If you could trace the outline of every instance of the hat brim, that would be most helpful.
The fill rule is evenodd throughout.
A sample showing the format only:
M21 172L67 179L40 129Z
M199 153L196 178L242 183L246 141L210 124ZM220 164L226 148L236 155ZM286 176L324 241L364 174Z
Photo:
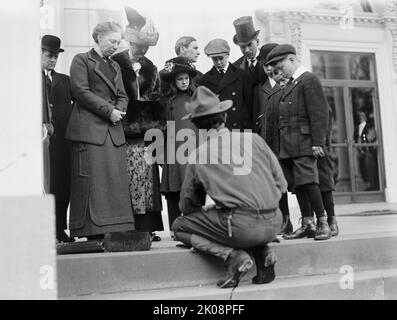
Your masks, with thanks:
M268 61L265 62L265 66L272 65L273 65L279 61L283 60L285 58L292 53L287 53L279 56L274 57Z
M209 115L216 114L224 112L232 107L233 103L233 101L231 100L224 100L219 103L219 105L208 111L202 113L194 114L190 113L180 119L183 120L194 119ZM189 106L189 103L187 103L187 106Z
M246 41L238 41L237 36L237 35L236 33L233 37L233 41L236 45L240 46L243 45L247 45L252 41L255 39L257 39L258 35L260 32L260 30L257 30L253 36L253 37Z
M195 70L179 70L181 71L173 72L168 72L160 73L160 77L163 81L168 82L172 82L173 78L178 74L182 73L186 73L189 74L190 77L193 78L197 75L197 71Z
M61 48L57 49L51 48L47 46L43 45L42 46L41 48L52 53L60 53L64 52L64 49Z
M124 35L124 39L129 42L135 43L140 45L155 46L157 43L159 38L159 34L157 31L149 35L140 31L135 30L127 26Z

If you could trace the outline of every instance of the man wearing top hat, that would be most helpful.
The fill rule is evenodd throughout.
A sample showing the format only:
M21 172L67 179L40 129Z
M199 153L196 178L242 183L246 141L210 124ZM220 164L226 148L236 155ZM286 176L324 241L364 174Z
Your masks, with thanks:
M233 100L233 107L227 111L228 116L226 120L226 127L231 130L236 129L241 130L248 129L252 129L252 108L253 88L251 80L247 72L240 69L228 62L230 50L230 48L226 40L222 39L214 39L207 44L204 49L205 54L212 59L213 67L200 78L199 85L205 86L218 95L221 101L226 100Z
M236 33L233 38L233 42L240 47L243 56L233 63L233 65L248 72L250 74L254 87L259 84L266 75L265 75L262 67L259 62L259 42L258 35L261 30L255 30L253 23L253 20L251 16L244 16L235 20L233 23Z
M285 235L286 240L304 237L312 237L316 240L325 240L331 238L331 231L326 217L319 186L319 177L317 165L317 159L326 156L325 146L329 115L327 102L320 81L316 76L301 65L297 57L295 48L287 43L277 46L271 50L267 57L266 65L270 65L290 79L281 96L279 106L279 131L280 143L278 156L290 188L294 188L303 217L302 222L302 227L289 235ZM307 208L312 207L317 217L317 226L315 227L312 213Z
M41 56L42 78L43 110L44 153L45 171L45 191L55 195L56 206L56 236L58 241L71 241L64 231L66 228L67 210L70 199L70 142L64 138L68 121L72 110L72 101L70 83L70 79L67 75L58 73L54 70L56 65L59 53L64 51L61 47L61 41L58 37L51 35L43 35L41 42L42 53Z
M226 278L218 281L217 285L222 288L236 287L243 276L253 265L250 252L254 258L258 274L251 280L255 284L270 283L275 277L274 268L277 258L267 244L273 241L281 227L282 217L278 207L278 202L282 193L286 191L287 185L277 159L262 138L251 132L232 132L225 127L228 110L233 107L233 100L220 100L217 95L204 86L198 86L186 107L191 112L181 119L190 119L197 128L209 130L208 138L190 154L184 181L182 185L180 207L184 214L174 221L172 228L176 240L180 241L200 251L214 255L224 260L227 273ZM236 169L241 168L240 164L229 160L240 154L253 160L247 171L236 174ZM211 198L214 204L205 206L206 198ZM207 156L218 161L207 163Z

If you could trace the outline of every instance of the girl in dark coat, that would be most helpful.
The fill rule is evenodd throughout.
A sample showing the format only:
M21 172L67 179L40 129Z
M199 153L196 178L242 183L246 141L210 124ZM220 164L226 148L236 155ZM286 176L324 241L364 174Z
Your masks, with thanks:
M170 230L174 221L181 213L179 207L180 193L181 187L185 176L186 164L181 164L181 159L177 159L176 152L185 141L176 141L175 137L181 129L190 129L193 141L197 142L198 130L189 120L181 120L188 112L185 108L185 103L189 102L195 88L192 82L192 78L198 73L185 57L176 57L166 62L166 66L161 75L163 81L170 84L169 89L164 98L167 111L168 130L167 135L172 135L175 142L175 150L166 149L165 156L165 163L163 167L161 186L160 190L165 196L167 200L169 222ZM168 151L175 153L175 157L167 157ZM173 131L172 125L176 129Z

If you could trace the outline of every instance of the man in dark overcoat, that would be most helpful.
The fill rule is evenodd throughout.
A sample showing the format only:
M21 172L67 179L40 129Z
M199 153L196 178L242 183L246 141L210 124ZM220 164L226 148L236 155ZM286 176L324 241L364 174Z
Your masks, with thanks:
M226 40L220 39L214 39L207 44L204 49L205 54L211 58L214 65L212 69L205 73L198 84L205 86L213 92L219 95L220 100L233 100L233 107L227 111L226 127L231 130L236 129L242 130L247 129L252 129L252 110L253 88L251 80L247 72L236 67L228 62L230 48Z
M68 121L72 110L72 100L70 84L70 79L67 75L56 72L54 69L56 65L59 53L65 51L60 48L61 41L58 37L51 35L44 35L41 44L42 49L41 62L42 66L43 96L43 111L47 111L44 118L53 131L49 136L49 170L50 174L49 181L49 192L55 195L56 223L56 237L58 241L67 242L71 240L64 231L67 227L67 210L70 199L70 189L71 185L70 178L70 151L71 143L64 138Z
M325 156L325 145L328 123L328 105L319 79L300 64L294 47L288 44L276 46L269 54L266 64L274 66L290 79L289 84L284 88L279 107L279 121L280 143L279 160L289 184L294 187L299 205L303 214L307 212L304 208L310 206L315 212L317 219L317 228L314 227L314 221L312 216L304 216L302 220L302 227L290 235L285 235L286 239L305 237L312 237L316 240L323 240L331 238L331 231L328 224L320 192L317 159Z
M244 16L235 20L233 23L236 33L233 38L233 42L238 45L243 55L242 57L241 57L233 63L234 66L243 70L247 71L250 76L252 82L254 87L261 83L266 76L262 67L259 62L260 56L259 51L259 42L258 35L260 32L260 30L255 30L253 23L253 20L251 16Z

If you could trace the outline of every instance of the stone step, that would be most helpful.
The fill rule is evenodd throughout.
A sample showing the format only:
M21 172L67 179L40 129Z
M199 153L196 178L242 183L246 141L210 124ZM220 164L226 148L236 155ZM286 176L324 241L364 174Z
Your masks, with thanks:
M250 284L250 279L244 279L236 289L221 289L214 286L196 286L177 288L158 289L83 296L71 299L92 300L186 300L325 300L370 300L374 299L383 300L392 300L397 299L397 268L392 268L388 269L381 269L366 271L359 271L352 274L351 282L348 282L343 278L344 274L334 274L307 276L277 277L271 284L255 285Z
M198 286L214 285L216 281L224 276L223 262L219 259L205 254L193 253L187 249L176 247L154 248L148 251L113 253L99 253L57 256L58 293L59 297L75 297L95 294ZM343 266L352 267L355 272L390 268L397 266L397 232L383 233L344 235L325 241L316 241L309 239L282 241L278 244L271 244L279 258L276 268L277 278L338 274ZM246 277L250 279L255 273L254 268Z

